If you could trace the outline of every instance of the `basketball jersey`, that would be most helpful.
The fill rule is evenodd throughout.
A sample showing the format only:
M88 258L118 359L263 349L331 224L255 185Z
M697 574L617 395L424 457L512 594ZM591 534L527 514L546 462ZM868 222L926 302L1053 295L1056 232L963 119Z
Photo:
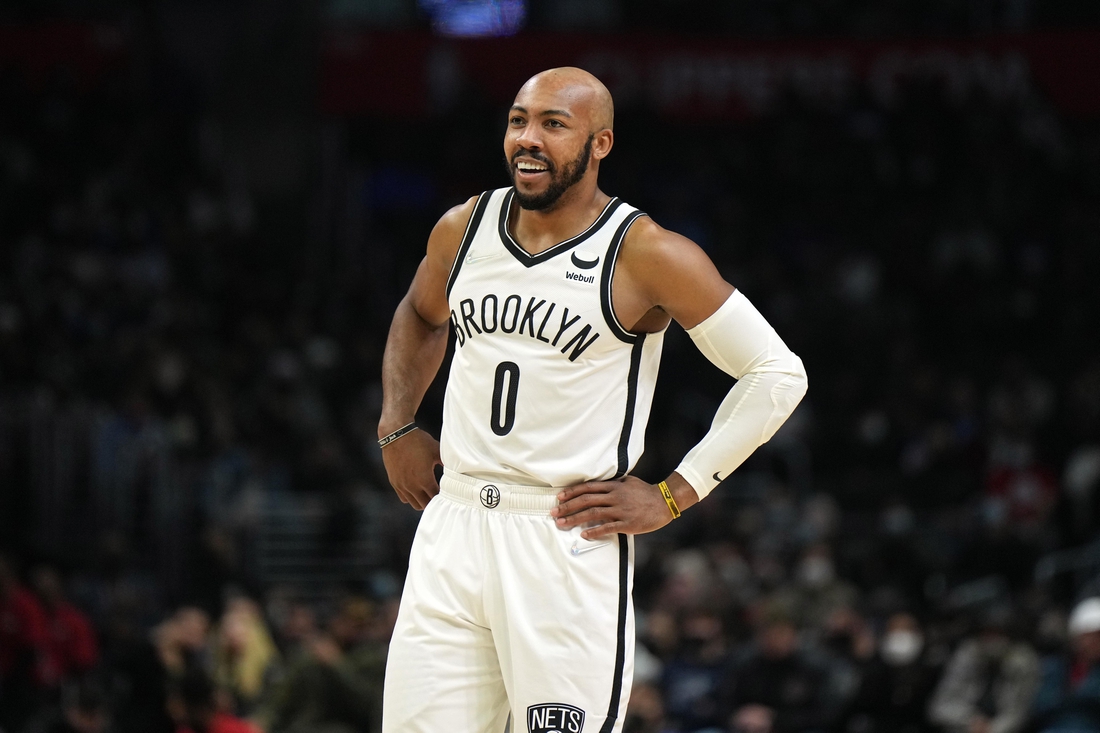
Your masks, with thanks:
M614 197L593 224L576 236L532 256L513 239L508 224L515 189L507 188L484 193L478 198L448 278L447 291L455 348L445 396L441 446L442 463L450 470L482 479L521 485L560 487L590 480L606 480L628 474L642 453L664 334L632 334L617 321L611 297L612 274L624 236L641 212Z

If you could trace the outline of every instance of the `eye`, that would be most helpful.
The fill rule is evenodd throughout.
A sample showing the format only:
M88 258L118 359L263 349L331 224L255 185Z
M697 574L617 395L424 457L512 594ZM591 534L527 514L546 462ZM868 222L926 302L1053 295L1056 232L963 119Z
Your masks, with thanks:
M545 124L550 127L554 127L563 128L564 124L560 121L556 119L549 119Z
M509 121L510 125L517 126L522 125L526 122L523 117L516 115L518 116L512 116Z

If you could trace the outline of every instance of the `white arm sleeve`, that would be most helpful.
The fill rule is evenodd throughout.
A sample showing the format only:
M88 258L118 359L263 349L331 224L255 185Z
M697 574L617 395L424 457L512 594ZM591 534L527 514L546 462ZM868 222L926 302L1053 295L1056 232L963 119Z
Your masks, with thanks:
M706 497L718 483L744 462L755 449L769 440L792 413L807 391L807 376L801 359L788 348L759 312L740 291L735 291L716 312L687 332L701 352L713 363L738 381L720 405L708 433L686 456L676 470L695 490L701 499Z

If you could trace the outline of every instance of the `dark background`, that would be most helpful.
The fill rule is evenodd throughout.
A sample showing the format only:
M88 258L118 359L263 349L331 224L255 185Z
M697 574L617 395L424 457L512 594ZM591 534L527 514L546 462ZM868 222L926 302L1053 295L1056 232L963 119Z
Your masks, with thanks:
M52 652L3 636L18 661L0 666L0 730L17 733L86 686L124 731L143 643L193 607L215 620L180 667L218 673L228 614L242 602L282 654L255 700L221 702L273 730L293 730L264 712L311 631L287 630L299 610L331 635L349 613L361 624L343 648L383 650L417 515L391 496L376 444L381 352L389 322L439 214L483 190L506 185L500 146L510 97L529 74L561 62L587 65L607 80L618 100L615 151L601 169L602 187L698 242L806 362L810 394L782 431L705 502L659 534L638 539L639 693L638 731L721 729L742 703L736 682L757 633L779 619L799 629L799 651L831 680L845 663L855 681L784 730L900 730L897 723L851 722L892 616L908 612L922 628L933 679L972 634L1011 618L1012 638L1040 656L1066 654L1065 617L1078 600L1097 593L1100 466L1100 66L1100 5L1036 0L639 2L530 2L521 20L505 2L480 15L473 2L449 5L487 23L516 21L518 36L474 39L446 35L446 4L392 0L121 2L6 2L0 10L0 543L10 588L27 589L45 566L61 572L63 590L96 629L96 659L52 676L34 672ZM729 383L675 326L669 334L643 459L635 474L661 479L704 432ZM436 383L419 417L437 432L443 384ZM821 587L808 580L811 556L832 570ZM164 641L155 674L174 679ZM914 725L930 726L922 704L905 713ZM363 690L377 688L379 669L365 665ZM370 713L346 729L371 730Z

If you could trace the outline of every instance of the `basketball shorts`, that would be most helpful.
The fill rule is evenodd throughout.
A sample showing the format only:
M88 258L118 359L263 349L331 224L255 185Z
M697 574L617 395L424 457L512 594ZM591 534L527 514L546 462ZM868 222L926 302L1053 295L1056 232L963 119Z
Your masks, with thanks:
M580 529L559 530L548 513L556 503L556 489L504 485L446 471L440 482L441 491L424 510L412 548L409 569L388 657L385 682L383 733L502 733L509 724L511 733L613 733L621 730L632 681L635 631L631 593L633 578L633 538L622 534L590 541L580 537Z

